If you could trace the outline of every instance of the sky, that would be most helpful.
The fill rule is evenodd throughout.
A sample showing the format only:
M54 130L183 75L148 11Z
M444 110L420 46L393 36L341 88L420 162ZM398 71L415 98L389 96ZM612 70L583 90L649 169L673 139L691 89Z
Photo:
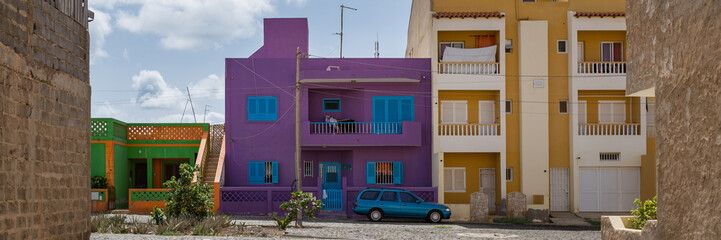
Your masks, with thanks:
M224 97L224 58L247 58L263 45L263 18L308 18L311 55L338 58L340 41L336 33L340 31L340 4L358 9L357 11L345 10L343 57L373 57L375 40L380 40L380 57L404 57L411 0L91 0L88 7L96 14L89 26L91 40L90 49L90 81L92 89L91 117L107 117L130 123L158 122L163 123L195 122L223 123L225 118ZM188 88L190 93L193 109L188 102ZM194 108L195 120L192 113Z

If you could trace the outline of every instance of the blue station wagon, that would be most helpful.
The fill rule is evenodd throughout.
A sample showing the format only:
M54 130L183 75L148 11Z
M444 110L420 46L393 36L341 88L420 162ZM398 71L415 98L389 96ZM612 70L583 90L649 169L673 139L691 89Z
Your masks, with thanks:
M418 197L408 191L397 189L374 189L370 188L364 190L359 193L354 204L353 210L356 214L365 215L372 221L376 222L385 217L420 218L425 218L428 222L439 223L443 219L449 219L451 214L450 208L440 204L425 202Z

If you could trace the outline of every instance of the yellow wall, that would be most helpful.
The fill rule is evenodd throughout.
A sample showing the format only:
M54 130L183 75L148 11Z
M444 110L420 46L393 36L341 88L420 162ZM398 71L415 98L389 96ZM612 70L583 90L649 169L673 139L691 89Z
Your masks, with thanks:
M642 155L641 176L641 188L640 197L642 201L649 200L657 195L656 189L657 189L656 161L656 138L647 138L647 155Z
M445 203L454 204L470 204L470 194L479 191L479 168L495 168L496 170L495 176L496 194L495 200L497 204L500 203L501 195L500 191L501 187L500 170L498 167L500 159L499 153L445 153L443 159L445 167L466 167L466 193L456 193L448 192L444 193L445 197ZM514 181L518 181L515 178Z
M500 111L499 92L497 91L474 91L452 90L440 90L439 93L439 105L441 101L456 101L467 100L467 115L469 124L475 124L479 123L479 106L478 101L483 100L495 100L495 122L499 124L500 118ZM439 106L438 121L440 123L441 114L440 113L440 108Z
M587 123L598 123L598 101L626 101L626 123L640 123L640 110L645 110L645 108L640 108L640 98L636 97L625 97L623 90L606 91L598 90L600 91L590 90L579 91L579 101L586 101L587 113Z
M624 55L623 59L625 62L626 56L626 35L625 31L578 31L578 42L584 42L584 62L597 62L601 60L600 56L601 46L601 42L622 42L623 44L622 51Z

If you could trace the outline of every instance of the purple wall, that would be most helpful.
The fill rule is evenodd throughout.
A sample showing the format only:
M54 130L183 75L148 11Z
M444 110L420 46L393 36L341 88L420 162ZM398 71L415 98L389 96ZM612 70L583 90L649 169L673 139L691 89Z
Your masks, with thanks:
M414 96L414 122L408 124L421 126L407 135L419 143L400 146L361 146L350 141L342 146L333 146L336 138L345 138L351 141L354 136L334 135L313 140L327 146L311 146L310 139L302 139L302 161L314 161L314 177L304 177L304 186L317 186L318 162L339 162L352 165L352 170L341 172L349 187L365 187L365 163L371 161L404 161L404 184L390 186L431 187L431 102L430 59L326 59L306 58L301 61L302 79L328 79L400 78L418 80L418 82L346 83L303 83L301 90L301 122L323 122L325 115L332 115L338 118L350 118L360 122L372 122L372 96ZM294 151L295 111L294 105L295 88L295 48L300 45L302 52L307 52L307 21L303 19L265 19L265 45L249 58L226 58L226 136L226 172L225 187L289 187L295 177ZM278 122L248 122L246 116L246 99L250 96L278 96ZM248 161L279 161L279 184L248 184ZM341 112L322 112L322 98L341 98ZM365 134L374 142L382 143L395 136L376 134ZM339 66L340 70L325 71L328 66Z

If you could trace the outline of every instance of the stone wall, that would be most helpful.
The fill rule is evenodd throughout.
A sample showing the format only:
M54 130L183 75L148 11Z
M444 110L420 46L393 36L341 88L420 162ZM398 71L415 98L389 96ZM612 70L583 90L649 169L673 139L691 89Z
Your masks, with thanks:
M84 25L56 9L71 1L51 1L54 5L38 0L0 0L0 239L89 239L90 197L89 193L90 101L90 89L88 79L88 33Z
M486 193L480 192L476 192L471 194L470 205L470 222L488 222L488 213L489 197Z
M525 218L526 208L527 204L526 203L526 195L520 192L513 192L509 193L507 198L508 204L507 208L508 210L508 217L511 218L521 218L521 219Z
M714 238L721 232L721 207L719 181L721 177L721 120L721 70L721 20L721 1L649 0L627 1L627 31L629 61L627 86L629 95L655 86L657 140L658 214L658 238L669 239Z

